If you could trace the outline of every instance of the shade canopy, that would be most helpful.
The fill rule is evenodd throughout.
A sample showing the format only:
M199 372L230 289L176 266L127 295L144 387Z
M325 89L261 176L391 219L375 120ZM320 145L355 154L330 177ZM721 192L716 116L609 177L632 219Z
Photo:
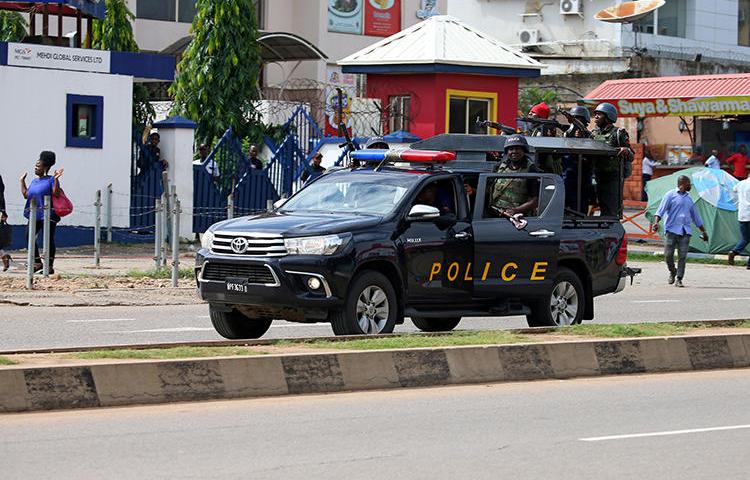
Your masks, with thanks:
M0 10L9 10L30 13L30 12L43 13L45 8L48 14L75 17L80 13L83 17L101 19L105 19L105 4L104 0L35 0L31 1L0 1Z
M608 102L617 106L619 115L625 117L745 115L750 114L750 74L723 74L719 75L705 75L626 79L606 81L587 95L583 101L587 104L597 104L601 102Z

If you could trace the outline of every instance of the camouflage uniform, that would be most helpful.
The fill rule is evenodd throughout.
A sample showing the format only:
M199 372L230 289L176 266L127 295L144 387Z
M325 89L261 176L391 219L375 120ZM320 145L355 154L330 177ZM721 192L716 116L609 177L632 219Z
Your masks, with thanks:
M592 132L593 139L607 144L615 148L627 148L630 152L624 157L597 157L594 162L594 172L597 184L597 194L602 216L614 216L619 214L620 210L623 191L623 182L632 172L632 150L630 150L629 137L625 130L616 127L612 123L602 128L595 128ZM623 167L624 178L620 178L620 161L624 162Z
M495 182L492 193L491 202L493 206L503 209L507 209L516 208L528 201L531 196L530 181L527 179L519 179L501 178ZM532 173L537 171L533 161L526 156L521 161L521 167L517 169L511 168L509 159L501 163L495 170L496 173Z

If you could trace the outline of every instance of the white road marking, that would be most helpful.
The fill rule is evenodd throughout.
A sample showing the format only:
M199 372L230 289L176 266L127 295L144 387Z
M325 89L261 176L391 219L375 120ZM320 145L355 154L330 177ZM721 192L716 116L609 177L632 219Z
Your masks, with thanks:
M746 300L750 300L750 297L723 297L725 298L720 298L717 300L726 301L731 301Z
M679 300L671 299L664 299L660 300L640 300L632 301L632 303L675 303L679 302Z
M630 434L606 436L596 437L580 438L579 441L592 442L624 439L650 437L679 435L697 433L746 429L750 428L750 425L737 425L733 426L715 427L693 429L655 432L636 434Z
M109 322L133 321L136 318L103 318L99 319L84 319L68 320L64 323L86 323Z

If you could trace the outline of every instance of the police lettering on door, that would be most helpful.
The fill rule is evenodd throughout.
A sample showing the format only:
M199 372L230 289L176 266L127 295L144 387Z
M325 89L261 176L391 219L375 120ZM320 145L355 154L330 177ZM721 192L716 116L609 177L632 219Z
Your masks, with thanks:
M489 278L499 278L505 282L512 282L518 277L519 271L519 265L515 262L511 262L495 264L491 262L485 262L480 274L475 279L472 267L472 263L470 262L463 265L458 262L453 262L446 265L439 262L434 262L431 267L429 281L446 279L451 282L457 281L485 281ZM548 262L544 261L538 261L533 264L529 279L532 281L543 281L547 272Z

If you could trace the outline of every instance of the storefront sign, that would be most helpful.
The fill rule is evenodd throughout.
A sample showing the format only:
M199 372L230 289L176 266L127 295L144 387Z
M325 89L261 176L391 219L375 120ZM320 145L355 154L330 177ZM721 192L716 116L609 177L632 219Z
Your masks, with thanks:
M710 116L733 115L750 115L750 96L727 96L725 97L717 97L653 99L649 100L615 100L609 101L617 107L619 115L623 117L683 116Z
M8 43L8 65L16 66L92 72L105 73L110 73L110 52L97 50L56 47L30 44Z
M401 31L401 0L365 0L364 21L364 35L377 36L387 37Z
M369 0L328 0L328 24L327 31L332 32L358 34L363 34L363 3Z

